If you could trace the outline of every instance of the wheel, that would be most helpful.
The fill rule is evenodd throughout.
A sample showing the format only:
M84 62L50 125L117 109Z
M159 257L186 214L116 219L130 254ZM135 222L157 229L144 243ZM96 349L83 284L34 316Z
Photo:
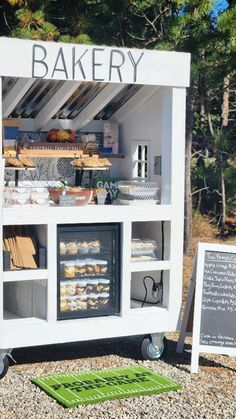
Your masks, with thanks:
M155 345L153 345L151 338L147 338L143 339L141 347L141 351L142 355L145 360L157 360L166 355L167 351L167 341L165 337L164 336L161 343L159 346Z
M6 374L8 370L9 366L9 361L7 356L6 356L1 360L0 361L0 379L2 379Z

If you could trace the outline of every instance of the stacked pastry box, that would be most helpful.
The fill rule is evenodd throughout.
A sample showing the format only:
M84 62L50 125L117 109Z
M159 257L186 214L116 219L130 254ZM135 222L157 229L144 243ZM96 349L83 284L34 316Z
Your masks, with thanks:
M99 254L101 245L99 240L94 240L92 241L84 241L60 242L60 253L61 257L60 264L60 312L69 312L85 310L102 309L108 307L110 303L110 299L109 295L110 291L110 279L105 278L108 272L108 264L107 260L103 260L88 256ZM73 255L74 259L63 260L63 255ZM78 257L84 255L82 258Z

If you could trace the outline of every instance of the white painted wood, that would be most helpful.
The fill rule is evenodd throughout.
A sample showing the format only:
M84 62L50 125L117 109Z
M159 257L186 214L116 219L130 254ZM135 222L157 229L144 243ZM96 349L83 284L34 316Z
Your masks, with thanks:
M45 129L45 126L55 114L61 107L70 97L72 95L82 82L78 82L66 81L61 87L52 97L48 102L46 106L41 110L34 121L34 126L35 130L44 129Z
M105 87L79 114L76 118L73 119L74 127L76 130L80 129L86 125L93 119L95 115L101 111L125 86L124 84L110 84L106 86Z
M122 223L122 227L121 234L122 237L121 242L121 258L122 262L121 267L121 276L122 280L120 285L121 289L121 316L125 316L125 315L129 314L130 308L130 301L131 279L130 267L131 253L131 221L127 221Z
M25 269L27 270L23 270L7 271L3 272L3 282L8 282L23 281L27 281L43 279L47 279L48 273L47 269L33 269L29 270Z
M2 105L3 110L3 114L2 117L4 118L8 118L8 117L19 102L32 85L33 84L35 80L31 78L20 78L8 93L4 99ZM4 60L7 61L6 58L6 54Z
M170 268L170 261L164 260L166 261L155 261L137 262L131 262L131 272L141 272L150 271L165 270L169 270Z
M13 219L15 225L22 224L30 225L31 224L49 224L54 222L58 224L84 223L105 222L143 221L150 221L171 220L171 207L168 205L146 205L145 207L141 206L123 206L115 205L107 206L92 205L77 207L60 207L55 205L53 206L33 206L29 208L22 205L20 209L21 218L18 217L19 211L18 206L14 206L3 209L3 225L11 225Z
M178 88L174 88L171 93L172 99L171 124L172 128L170 133L171 135L171 156L168 157L171 162L170 171L171 199L171 214L172 212L171 223L170 252L170 265L169 302L168 306L169 312L169 329L176 330L176 328L180 326L180 313L182 298L182 276L183 254L183 239L184 217L184 178L185 156L185 108L186 94L185 89ZM166 138L166 142L168 142L168 138Z
M236 253L236 246L230 245L225 245L206 243L198 243L197 254L196 279L194 311L193 331L192 336L192 344L191 367L191 373L197 373L199 368L199 354L202 352L215 354L221 354L233 356L236 356L236 348L221 347L204 345L200 344L201 313L202 293L203 285L204 265L205 253L208 249L210 251Z
M25 319L7 320L3 321L3 333L1 337L1 347L6 348L10 347L14 348L48 344L71 342L84 340L99 339L161 332L168 331L168 311L165 309L157 309L150 312L148 309L140 310L132 309L129 315L123 316L110 316L80 319L67 320L63 320L55 322L49 322L39 319Z
M112 116L113 120L120 124L124 122L126 120L135 112L141 107L154 95L161 89L161 87L153 86L143 86L140 90L119 108Z
M48 271L47 294L47 318L48 322L55 322L57 318L57 224L53 223L48 224L47 237L47 257Z
M29 78L33 77L53 79L89 81L101 81L115 83L131 83L166 86L189 86L190 54L177 52L157 51L100 46L96 46L76 44L70 44L55 42L45 42L29 40L24 40L2 37L0 41L0 67L2 76L23 77ZM73 63L73 53L74 55L74 66ZM119 65L119 71L116 69Z

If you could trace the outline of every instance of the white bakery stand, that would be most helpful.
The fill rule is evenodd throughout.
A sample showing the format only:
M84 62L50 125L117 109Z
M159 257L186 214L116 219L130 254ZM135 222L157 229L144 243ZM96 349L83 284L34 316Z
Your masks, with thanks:
M0 97L2 97L2 77L17 77L13 87L0 103L0 121L8 116L37 78L46 79L59 79L65 81L34 120L23 119L21 129L30 130L46 130L60 127L78 130L83 128L101 131L103 121L95 121L94 116L101 110L128 84L138 84L142 86L140 90L117 110L111 119L120 125L120 148L125 157L121 159L114 159L110 176L131 179L135 173L135 151L139 145L147 145L148 179L160 183L160 205L131 206L121 205L76 207L38 206L27 207L21 206L4 207L1 200L1 210L0 251L2 256L2 242L3 226L14 225L28 225L33 229L40 242L47 250L47 269L4 271L2 257L0 263L0 377L4 376L8 367L8 356L13 348L134 335L150 335L143 341L142 352L147 359L158 359L165 351L164 332L175 331L179 327L182 287L184 199L185 133L185 112L186 88L189 84L190 55L183 53L91 46L20 40L12 38L0 38ZM57 224L104 223L120 222L122 235L121 241L121 291L119 315L57 321ZM105 87L74 120L52 120L53 116L78 87L81 82L107 82ZM131 263L131 240L134 235L156 239L161 246L161 225L164 221L164 260ZM133 293L142 295L142 278L149 274L158 279L163 270L163 301L159 304L147 304L135 306L132 302ZM0 158L0 178L1 198L4 185L4 159ZM161 176L154 169L155 156L161 156ZM83 55L79 66L77 60Z

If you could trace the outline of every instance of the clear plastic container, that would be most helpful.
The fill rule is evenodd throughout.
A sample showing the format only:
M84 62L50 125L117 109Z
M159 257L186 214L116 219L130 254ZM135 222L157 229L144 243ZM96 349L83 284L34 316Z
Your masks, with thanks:
M132 239L131 246L131 255L134 256L141 256L139 255L147 256L151 256L155 258L156 256L156 252L158 248L157 242L154 240L149 239L145 239L135 238L137 239Z
M75 275L78 276L83 276L87 273L86 260L77 260L73 263L75 263Z
M74 261L66 261L65 263L64 261L63 268L63 273L65 278L72 278L76 276L75 271L75 265Z
M110 280L108 279L99 279L98 283L97 290L99 293L109 293L110 289Z
M125 195L127 195L131 197L135 197L135 199L154 199L156 196L157 192L159 188L157 183L155 182L133 180L134 181L124 181L118 182L118 186L119 192Z
M30 198L30 200L31 204L46 205L50 204L49 203L49 194L47 193L31 193Z
M88 297L86 296L77 296L77 310L86 310L88 307Z
M66 295L67 297L76 295L76 283L73 281L68 281L65 283L66 291Z
M97 296L99 307L101 308L106 306L109 305L110 301L109 294L107 293L100 293L102 294L98 294Z
M88 295L87 299L87 303L88 305L87 304L88 309L97 309L99 307L98 296L97 294L90 294L91 295Z
M88 295L90 294L97 293L98 291L98 287L99 281L94 279L88 279L87 282L87 286L86 291Z
M75 241L71 241L73 242L68 242L66 245L67 253L69 254L73 254L71 255L77 254L77 242Z
M80 254L87 254L89 251L89 247L87 242L85 241L81 242L78 242L77 245L77 253Z
M76 295L84 295L86 294L87 282L83 280L76 283Z

